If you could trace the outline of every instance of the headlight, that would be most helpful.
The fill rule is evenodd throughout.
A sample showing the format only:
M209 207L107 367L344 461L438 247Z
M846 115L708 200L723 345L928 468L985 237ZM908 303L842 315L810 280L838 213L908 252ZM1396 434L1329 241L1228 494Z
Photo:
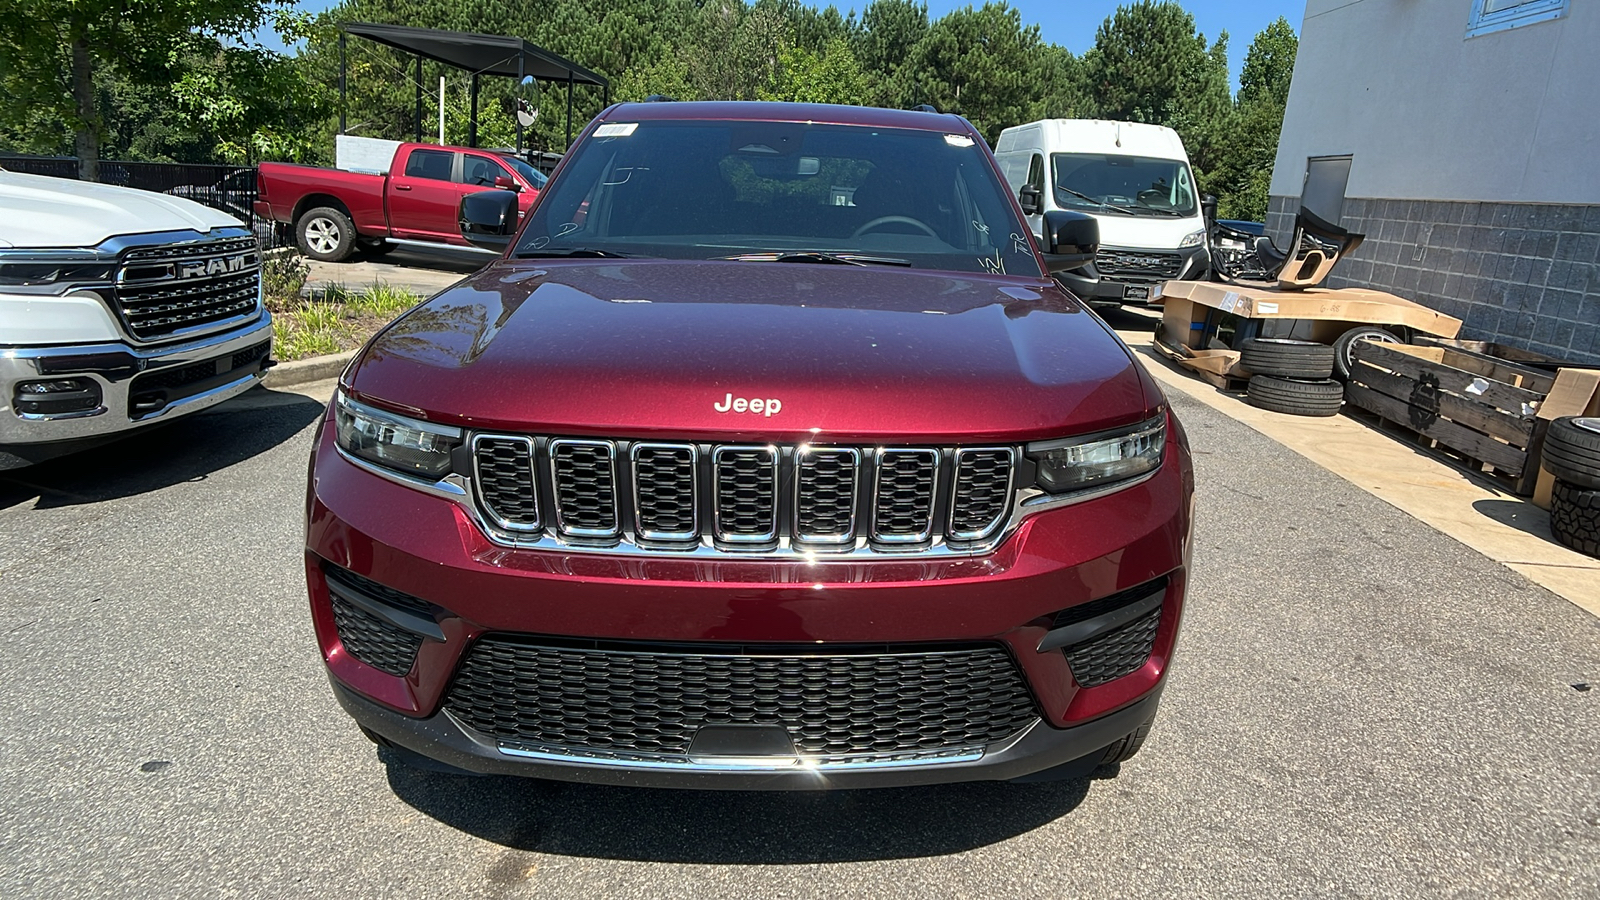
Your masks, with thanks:
M374 408L350 399L341 391L336 394L335 405L336 440L339 447L349 454L381 466L409 474L439 478L450 470L452 451L462 443L463 433L461 429L413 419Z
M1116 431L1030 444L1026 453L1036 463L1038 487L1052 494L1065 493L1100 484L1128 479L1156 469L1162 462L1166 433L1165 413L1133 427Z
M1179 244L1180 249L1199 245L1204 242L1206 235L1205 230L1200 230L1192 233L1184 237Z
M110 282L114 273L115 263L99 256L91 251L33 250L0 249L0 287L34 289L30 292L54 292L80 284L105 284Z

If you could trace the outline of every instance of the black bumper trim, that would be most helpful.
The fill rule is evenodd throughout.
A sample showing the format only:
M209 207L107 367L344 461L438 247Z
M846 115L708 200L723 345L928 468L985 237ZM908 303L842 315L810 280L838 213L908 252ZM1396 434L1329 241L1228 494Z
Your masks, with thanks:
M1035 780L1086 776L1099 764L1106 748L1154 718L1163 684L1127 707L1080 725L1060 730L1041 722L1020 738L978 760L943 764L849 770L833 769L821 774L800 769L790 772L707 772L641 769L524 759L502 753L491 739L468 731L442 712L426 718L411 718L363 697L329 676L338 703L365 729L402 751L471 773L528 776L564 781L623 786L691 789L764 790L813 790L910 786L975 781Z

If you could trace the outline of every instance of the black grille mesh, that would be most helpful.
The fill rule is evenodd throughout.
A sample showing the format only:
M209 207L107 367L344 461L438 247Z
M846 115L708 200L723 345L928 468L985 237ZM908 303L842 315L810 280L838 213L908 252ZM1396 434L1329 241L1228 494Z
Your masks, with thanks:
M231 369L238 369L260 361L266 357L270 348L270 342L264 342L254 346L234 353L231 362Z
M719 532L728 536L757 537L775 533L776 493L773 450L765 448L723 449L716 457L717 523Z
M475 456L479 494L490 515L502 523L518 529L536 528L540 523L533 466L532 443L529 439L481 437L475 443Z
M121 260L122 271L131 281L118 284L112 292L119 312L135 338L150 340L170 336L181 330L229 320L253 312L258 302L260 257L253 237L175 246L135 248L124 253ZM211 277L173 278L171 263L181 270L184 265L202 264L213 257L234 257L247 252L256 254L242 269ZM147 283L138 283L138 279L166 273L166 277Z
M600 443L558 442L552 445L556 495L561 529L614 532L618 526L611 446Z
M1064 651L1075 680L1083 687L1098 686L1132 673L1142 667L1150 655L1161 618L1161 609L1158 608L1126 626L1090 641L1070 647Z
M1012 462L1011 451L1004 449L963 450L958 454L952 491L951 536L968 539L984 538L999 524L1009 504Z
M934 499L938 453L932 450L886 450L880 455L874 508L874 533L883 537L912 537L931 531L931 516Z
M796 533L801 538L843 540L854 537L853 517L855 508L856 454L848 450L811 448L797 458L798 499L796 517Z
M445 706L468 726L497 738L585 749L684 754L700 726L722 724L783 724L800 753L818 755L929 750L989 743L1014 734L1036 719L1032 699L1006 651L996 647L889 654L784 655L777 653L722 655L716 652L657 652L541 646L523 638L490 634L471 648L447 695Z
M648 445L638 448L635 454L634 472L638 501L638 526L641 532L658 539L689 539L697 536L694 481L695 451L689 446Z
M335 621L341 643L350 654L363 663L393 676L403 676L410 670L422 641L420 636L392 626L333 594L331 599Z
M1101 274L1139 276L1152 279L1176 277L1182 269L1183 257L1178 254L1161 252L1102 250L1096 255L1096 267Z

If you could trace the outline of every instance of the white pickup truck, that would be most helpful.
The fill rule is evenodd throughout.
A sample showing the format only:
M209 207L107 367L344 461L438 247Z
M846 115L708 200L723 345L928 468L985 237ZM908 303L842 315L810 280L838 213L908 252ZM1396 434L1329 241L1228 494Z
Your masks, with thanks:
M257 384L270 364L272 322L261 301L259 243L251 231L226 214L181 198L118 187L0 171L0 470L28 465L112 439L144 426L212 406Z

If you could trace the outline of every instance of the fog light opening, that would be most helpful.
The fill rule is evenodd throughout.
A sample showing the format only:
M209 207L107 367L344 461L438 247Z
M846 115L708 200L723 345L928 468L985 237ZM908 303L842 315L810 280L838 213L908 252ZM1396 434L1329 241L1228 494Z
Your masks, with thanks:
M68 378L22 382L16 385L13 406L18 414L29 416L52 416L88 413L96 411L101 407L102 395L99 384L91 378Z

